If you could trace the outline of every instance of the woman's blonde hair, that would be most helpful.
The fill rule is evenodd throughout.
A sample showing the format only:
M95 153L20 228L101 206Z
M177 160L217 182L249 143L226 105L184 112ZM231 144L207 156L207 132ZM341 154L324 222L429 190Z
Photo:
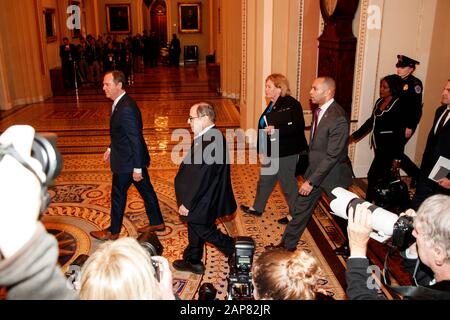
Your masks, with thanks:
M256 261L253 268L253 281L255 288L257 298L262 299L285 300L314 300L316 297L316 289L320 275L321 270L317 261L314 257L302 250L293 252L281 248L266 251L262 253Z
M97 251L88 259L82 269L80 299L91 300L158 300L162 299L161 290L155 276L155 270L151 262L150 254L133 238L121 238L115 241L109 241L101 245Z
M281 89L281 94L279 94L283 97L287 95L291 95L291 91L290 91L288 79L283 75L278 73L275 73L270 75L266 78L266 83L268 80L272 81L275 87Z

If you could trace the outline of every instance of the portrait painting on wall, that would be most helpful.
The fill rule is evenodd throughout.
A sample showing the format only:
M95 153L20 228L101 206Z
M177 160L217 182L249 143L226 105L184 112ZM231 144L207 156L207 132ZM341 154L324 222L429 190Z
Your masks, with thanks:
M56 31L56 23L55 16L56 10L52 8L45 8L44 11L44 15L45 27L47 43L54 42L57 40Z
M201 3L178 3L179 15L179 33L190 33L201 32Z
M107 29L108 33L114 34L131 34L131 15L130 10L131 12L130 4L125 4L121 5L106 5Z

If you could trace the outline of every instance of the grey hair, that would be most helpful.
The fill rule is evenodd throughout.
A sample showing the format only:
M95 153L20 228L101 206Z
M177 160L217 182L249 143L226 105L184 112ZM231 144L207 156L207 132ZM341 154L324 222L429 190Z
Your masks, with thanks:
M433 244L440 246L444 251L446 255L446 259L450 261L450 196L439 194L438 195L434 195L425 200L419 208L414 223L415 227L419 225L424 236L426 243L430 248Z
M207 116L211 122L215 123L216 116L215 109L212 103L205 102L201 102L194 105L198 106L196 110L197 116Z

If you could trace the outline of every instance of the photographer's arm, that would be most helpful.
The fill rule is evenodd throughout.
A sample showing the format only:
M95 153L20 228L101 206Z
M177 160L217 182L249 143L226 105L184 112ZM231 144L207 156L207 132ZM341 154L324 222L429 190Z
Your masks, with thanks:
M159 263L159 270L156 271L159 272L159 282L163 300L176 300L173 291L173 276L167 259L161 256L153 256L151 259Z
M373 282L368 281L371 276L371 272L369 268L369 262L366 257L367 245L372 229L371 224L371 213L367 208L360 204L356 206L355 214L353 214L353 209L351 208L348 215L348 234L350 250L350 257L347 262L346 281L347 279L347 295L350 300L371 300L380 299L377 294L375 287L371 289L368 284Z
M58 252L58 245L56 239L47 232L41 223L37 223L36 231L29 241L17 252L12 256L6 259L0 261L0 286L8 288L7 295L7 299L13 300L18 299L22 300L33 299L45 300L78 299L78 294L67 286L67 281L57 264Z

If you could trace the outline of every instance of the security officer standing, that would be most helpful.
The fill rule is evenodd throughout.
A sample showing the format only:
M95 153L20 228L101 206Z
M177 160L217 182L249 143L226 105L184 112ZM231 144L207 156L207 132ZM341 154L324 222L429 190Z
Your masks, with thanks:
M406 121L405 140L405 145L414 133L421 118L422 114L422 100L423 86L421 80L412 75L416 68L416 66L419 62L404 55L397 55L398 61L396 65L397 73L402 79L402 96L403 102L406 107L407 111L405 115L407 117ZM415 187L417 181L419 177L420 171L414 162L404 153L401 158L401 167L411 178L411 182L410 187Z

